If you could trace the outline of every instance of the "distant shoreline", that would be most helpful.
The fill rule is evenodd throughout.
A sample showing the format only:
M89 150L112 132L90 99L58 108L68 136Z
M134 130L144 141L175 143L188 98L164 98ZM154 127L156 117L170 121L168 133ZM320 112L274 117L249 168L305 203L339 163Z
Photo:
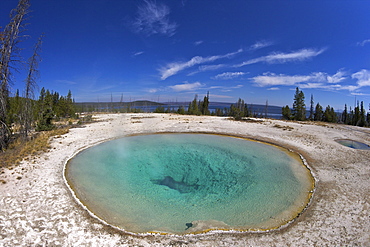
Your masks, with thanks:
M183 107L186 111L190 103L191 102L157 102L145 100L138 100L140 101L124 102L74 102L78 109L96 109L96 111L103 111L101 112L112 110L137 109L141 110L146 113L154 112L157 107L163 107L165 110L170 109L176 111L179 107ZM282 115L282 106L267 105L269 106L258 104L247 104L248 108L250 108L251 112L259 116L264 117L267 115L268 118L281 119ZM231 105L236 103L218 102L209 102L209 109L211 113L218 109L224 110L225 108L229 109Z

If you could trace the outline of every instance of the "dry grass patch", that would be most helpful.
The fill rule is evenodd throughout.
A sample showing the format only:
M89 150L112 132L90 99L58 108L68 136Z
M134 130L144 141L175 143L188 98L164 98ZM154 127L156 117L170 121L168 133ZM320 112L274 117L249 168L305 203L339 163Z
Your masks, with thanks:
M289 126L284 126L277 124L276 124L272 127L278 128L284 130L286 130L290 131L294 129L293 127Z
M132 116L131 119L140 119L151 118L155 118L155 116Z
M69 132L69 128L60 128L62 129L57 129L49 131L39 132L28 141L23 141L20 137L11 143L6 151L0 154L0 167L9 167L17 165L24 159L27 159L43 152L46 152L50 147L49 141L51 137L57 136L58 137Z

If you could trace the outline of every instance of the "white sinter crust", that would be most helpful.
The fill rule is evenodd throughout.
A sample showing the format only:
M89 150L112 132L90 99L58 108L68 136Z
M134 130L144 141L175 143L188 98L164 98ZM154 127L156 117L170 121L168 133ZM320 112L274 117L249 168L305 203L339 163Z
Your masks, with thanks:
M246 246L306 246L329 245L333 246L354 245L366 246L370 244L370 200L370 151L352 149L338 144L335 139L350 139L370 144L370 129L343 125L325 124L318 125L305 122L288 122L277 120L271 120L239 122L220 117L190 116L163 114L106 114L94 116L101 121L79 128L71 129L69 133L59 138L52 138L51 143L52 149L48 152L23 162L11 170L6 168L1 170L0 180L7 183L0 183L0 246L82 246L125 246L129 245L158 246L174 244L186 244L190 246L229 246L233 245ZM316 192L311 205L293 224L283 230L267 233L215 233L211 235L161 236L149 236L141 237L124 234L107 226L90 216L73 198L64 181L63 170L65 162L80 150L106 140L133 134L155 132L200 132L221 133L247 137L278 144L298 152L304 156L317 178Z

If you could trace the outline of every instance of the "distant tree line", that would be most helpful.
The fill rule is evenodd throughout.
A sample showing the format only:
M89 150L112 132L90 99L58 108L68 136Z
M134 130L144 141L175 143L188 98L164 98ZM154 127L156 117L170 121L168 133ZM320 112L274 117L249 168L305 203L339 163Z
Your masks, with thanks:
M70 118L77 118L74 102L70 89L67 96L62 96L57 92L46 90L43 87L40 92L40 95L35 107L36 113L36 130L40 131L49 130L54 128L52 121L57 121L61 119Z
M209 100L210 96L208 91L206 96L204 96L203 100L198 100L198 95L195 95L194 99L189 104L187 109L183 106L181 106L176 110L169 107L166 110L164 106L158 106L154 111L154 113L173 113L191 115L201 115L224 116L228 116L233 118L236 120L241 120L247 117L263 117L263 116L267 117L267 112L268 106L266 101L265 114L259 113L253 111L253 107L246 104L243 99L239 98L237 102L223 109L217 108L213 111L210 111L209 106L210 102Z
M288 105L287 105L282 108L282 115L283 119L288 120L305 121L303 120L318 121L328 122L335 123L340 123L357 126L365 127L369 126L370 122L370 113L366 113L364 106L364 102L362 100L361 103L357 100L357 106L354 107L354 109L348 109L347 104L345 104L344 109L342 113L335 112L334 108L329 105L325 107L325 111L319 103L314 105L313 95L311 95L310 104L310 108L308 118L306 112L305 97L303 92L297 87L295 92L293 105L291 109Z
M25 139L31 130L42 131L50 130L55 127L52 121L57 121L66 118L75 118L77 117L71 91L68 92L67 96L62 96L57 92L46 90L43 87L40 92L40 95L38 100L31 99L20 96L19 90L16 90L15 96L8 98L8 103L6 119L7 125L12 131L12 133L20 132ZM27 113L24 112L26 108Z
M357 102L357 106L352 109L348 109L347 104L344 107L343 113L337 112L329 105L324 108L318 103L315 106L313 96L311 94L310 103L310 107L308 113L306 106L304 93L297 86L294 97L292 108L287 105L282 108L281 114L283 119L288 120L305 121L303 120L316 121L320 121L334 123L340 123L364 127L368 127L370 124L370 112L366 113L363 101ZM267 118L268 107L268 103L266 100L265 112L255 112L252 105L247 105L240 97L237 102L233 104L231 104L229 108L220 109L218 108L211 112L209 109L209 91L203 100L198 100L198 95L196 95L193 101L189 103L187 110L181 105L177 110L166 108L162 106L157 107L154 112L159 113L172 113L194 115L203 115L226 116L232 117L236 120L241 120L250 117L263 117Z
M180 106L177 110L174 110L170 108L165 109L163 106L158 106L154 111L154 113L175 113L179 114L196 115L211 115L211 113L209 109L209 91L206 96L205 95L202 102L202 100L198 100L198 95L195 95L195 96L194 100L189 103L187 110L185 110L184 106Z

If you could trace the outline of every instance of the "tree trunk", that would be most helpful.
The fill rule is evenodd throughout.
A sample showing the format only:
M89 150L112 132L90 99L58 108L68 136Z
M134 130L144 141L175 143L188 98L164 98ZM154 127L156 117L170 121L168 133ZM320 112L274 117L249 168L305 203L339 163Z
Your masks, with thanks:
M20 34L23 30L23 22L25 17L28 12L29 4L29 0L20 0L17 6L11 13L11 19L10 23L6 26L1 37L0 64L0 151L5 149L10 138L10 133L7 121L8 119L7 113L9 93L10 75L10 65L13 61L14 53L18 52L17 45L20 40Z

